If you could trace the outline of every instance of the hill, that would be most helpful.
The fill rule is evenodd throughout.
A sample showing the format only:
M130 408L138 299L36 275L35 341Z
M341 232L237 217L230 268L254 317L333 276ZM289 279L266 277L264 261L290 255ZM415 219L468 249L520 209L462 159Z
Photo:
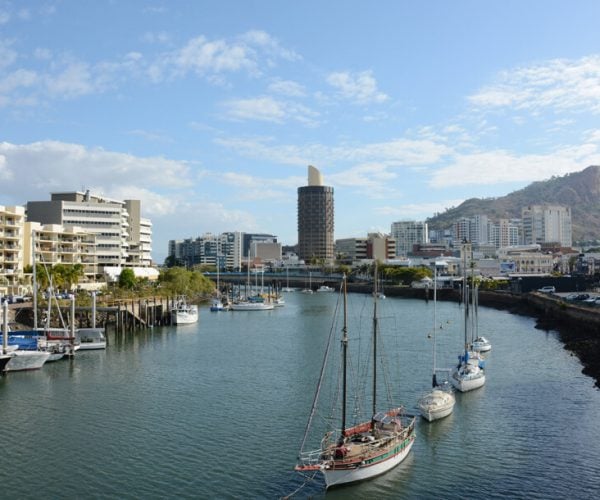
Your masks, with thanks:
M494 220L502 218L521 218L521 209L525 206L535 204L557 204L571 207L573 234L573 242L591 241L600 239L600 166L590 166L582 171L568 174L564 176L554 176L548 180L535 182L524 188L502 197L485 199L473 198L467 200L457 207L450 209L427 220L430 229L448 229L454 221L460 218L483 214Z

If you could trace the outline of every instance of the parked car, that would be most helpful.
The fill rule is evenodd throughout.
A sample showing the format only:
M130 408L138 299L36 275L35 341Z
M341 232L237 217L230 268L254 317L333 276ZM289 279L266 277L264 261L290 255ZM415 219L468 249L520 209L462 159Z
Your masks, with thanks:
M587 293L581 293L576 296L574 300L578 301L582 301L586 300L590 298L590 295Z
M545 293L555 293L556 291L554 286L545 286L539 289L538 288L538 292Z

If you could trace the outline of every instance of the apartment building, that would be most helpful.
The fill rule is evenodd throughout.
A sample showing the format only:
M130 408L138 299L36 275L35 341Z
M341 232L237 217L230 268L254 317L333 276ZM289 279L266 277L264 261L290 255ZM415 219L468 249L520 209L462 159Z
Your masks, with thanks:
M149 267L152 262L151 257L152 227L150 221L141 217L141 208L139 200L130 200L120 201L96 195L91 195L89 191L83 192L73 192L51 193L51 201L31 201L27 203L27 220L45 225L61 225L68 229L76 227L95 235L96 254L99 273L108 268L135 267Z
M205 264L212 265L219 265L220 269L240 269L242 261L242 253L243 233L239 232L228 232L218 235L207 233L195 238L190 238L182 240L170 240L168 246L168 255L177 263L189 267Z
M18 282L23 272L23 245L25 214L25 209L21 206L4 206L0 205L0 292L4 295L21 293L22 285Z
M561 247L572 247L572 233L571 210L569 207L554 205L530 205L522 209L523 231L525 244L533 244L554 243Z
M52 224L43 225L36 222L25 222L24 227L23 263L25 267L33 265L34 259L37 263L51 267L57 264L71 265L78 264L83 265L84 282L95 282L98 276L98 261L96 253L96 235L77 226L69 227Z
M428 232L428 225L426 222L416 221L398 221L391 224L391 237L396 241L396 256L406 257L411 253L414 245L428 243L429 239Z

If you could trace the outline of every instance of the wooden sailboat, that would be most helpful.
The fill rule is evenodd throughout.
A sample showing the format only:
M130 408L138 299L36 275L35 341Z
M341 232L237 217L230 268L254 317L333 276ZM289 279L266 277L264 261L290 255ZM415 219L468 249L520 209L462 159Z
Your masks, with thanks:
M437 322L437 268L438 264L436 261L434 272L434 278L433 329L433 357L432 390L421 397L418 402L419 411L423 417L430 422L436 420L446 417L452 413L455 403L455 397L447 382L440 384L437 378L436 355L436 339L438 327Z
M300 472L319 471L323 474L327 488L368 479L386 472L402 462L409 453L415 438L415 417L406 415L402 406L384 411L377 411L377 340L378 336L377 295L374 293L374 305L372 349L372 378L373 386L371 419L350 423L348 413L348 345L349 341L347 323L346 278L342 283L343 309L343 323L341 344L342 352L342 396L340 428L326 433L319 449L312 451L304 451L313 418L315 414L331 344L330 340L311 412L295 469Z

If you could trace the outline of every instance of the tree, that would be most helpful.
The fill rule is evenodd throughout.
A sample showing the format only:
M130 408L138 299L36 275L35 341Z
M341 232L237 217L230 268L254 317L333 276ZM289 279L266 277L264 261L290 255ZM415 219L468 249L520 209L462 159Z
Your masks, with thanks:
M136 282L136 278L133 269L129 268L124 268L121 272L119 276L118 284L120 288L131 289L135 288Z

